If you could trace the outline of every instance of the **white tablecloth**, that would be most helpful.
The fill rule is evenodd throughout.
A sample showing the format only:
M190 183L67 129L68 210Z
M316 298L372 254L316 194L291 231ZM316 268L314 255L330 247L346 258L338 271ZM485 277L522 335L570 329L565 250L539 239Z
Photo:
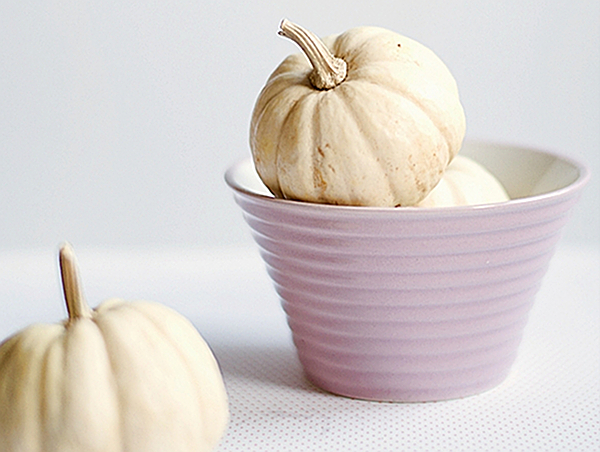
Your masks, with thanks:
M347 399L320 391L305 380L295 354L283 313L256 249L250 246L230 249L137 251L77 250L86 294L92 307L108 297L155 300L174 308L192 320L214 351L221 365L230 398L231 422L217 451L379 451L420 450L501 451L600 450L600 252L597 248L560 244L534 305L517 360L509 377L502 385L486 393L460 400L420 404L377 403ZM0 339L33 322L56 322L65 316L59 280L56 249L42 251L0 252Z

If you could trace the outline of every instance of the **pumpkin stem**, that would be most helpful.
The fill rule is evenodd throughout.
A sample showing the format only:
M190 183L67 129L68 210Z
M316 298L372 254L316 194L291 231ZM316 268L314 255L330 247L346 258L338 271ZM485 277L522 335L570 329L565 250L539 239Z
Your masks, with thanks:
M343 82L347 74L347 64L343 59L335 57L321 40L311 32L298 25L293 23L286 19L283 19L280 24L279 35L289 38L299 46L307 57L313 67L313 71L309 74L309 81L316 89L325 90L331 89Z
M66 243L60 248L59 259L61 274L63 290L70 322L83 317L88 318L92 318L92 311L87 304L83 293L79 275L78 267L73 248L70 244Z

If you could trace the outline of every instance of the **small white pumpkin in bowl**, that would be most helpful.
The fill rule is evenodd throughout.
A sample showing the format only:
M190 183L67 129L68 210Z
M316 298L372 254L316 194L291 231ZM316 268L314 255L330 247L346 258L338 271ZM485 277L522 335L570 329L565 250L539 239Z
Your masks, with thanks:
M417 207L445 207L488 204L508 201L509 197L505 189L495 176L479 163L465 156L459 155L449 165L437 186L419 203Z
M118 299L107 300L92 311L86 304L79 279L74 253L68 244L60 249L60 262L64 293L69 317L63 324L37 324L28 327L0 343L0 452L184 452L211 451L224 433L228 420L228 405L226 391L218 365L209 347L192 324L180 314L161 304L142 301L128 302Z
M359 27L322 40L303 28L284 19L280 33L296 42L304 52L288 56L270 76L257 99L252 116L250 132L250 145L257 172L270 191L278 197L319 203L387 207L416 205L433 189L460 148L465 134L465 117L459 98L456 82L446 66L430 49L411 39L391 31L375 27Z

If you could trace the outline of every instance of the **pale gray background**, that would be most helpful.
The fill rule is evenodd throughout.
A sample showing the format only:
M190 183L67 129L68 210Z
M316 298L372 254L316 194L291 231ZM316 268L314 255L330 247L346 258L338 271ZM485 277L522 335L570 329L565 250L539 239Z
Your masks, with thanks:
M231 163L250 154L247 144L249 120L255 98L269 74L286 54L298 51L293 43L276 35L279 21L284 15L322 35L338 33L357 25L379 25L407 35L431 47L447 64L457 79L468 120L468 138L488 139L547 148L587 162L595 174L566 231L564 240L598 245L599 216L600 92L600 3L596 0L538 1L534 0L484 1L453 0L369 1L266 1L238 2L225 0L125 1L101 0L29 1L5 0L0 3L0 250L55 247L65 239L79 247L134 248L171 246L201 248L249 243L249 234L222 174Z

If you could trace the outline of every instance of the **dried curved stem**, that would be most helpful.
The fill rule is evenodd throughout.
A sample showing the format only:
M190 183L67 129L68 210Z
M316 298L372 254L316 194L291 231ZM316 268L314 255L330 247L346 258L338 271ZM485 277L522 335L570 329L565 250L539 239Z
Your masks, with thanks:
M318 37L311 32L296 24L284 18L280 24L280 29L279 34L292 40L300 47L311 63L313 70L309 76L309 80L314 87L321 90L325 90L333 88L343 82L347 74L347 64L343 59L335 57Z
M73 248L70 244L66 243L61 248L59 254L59 259L64 296L66 303L69 319L71 321L81 318L92 318L92 311L85 300L79 276L79 272L76 259Z

